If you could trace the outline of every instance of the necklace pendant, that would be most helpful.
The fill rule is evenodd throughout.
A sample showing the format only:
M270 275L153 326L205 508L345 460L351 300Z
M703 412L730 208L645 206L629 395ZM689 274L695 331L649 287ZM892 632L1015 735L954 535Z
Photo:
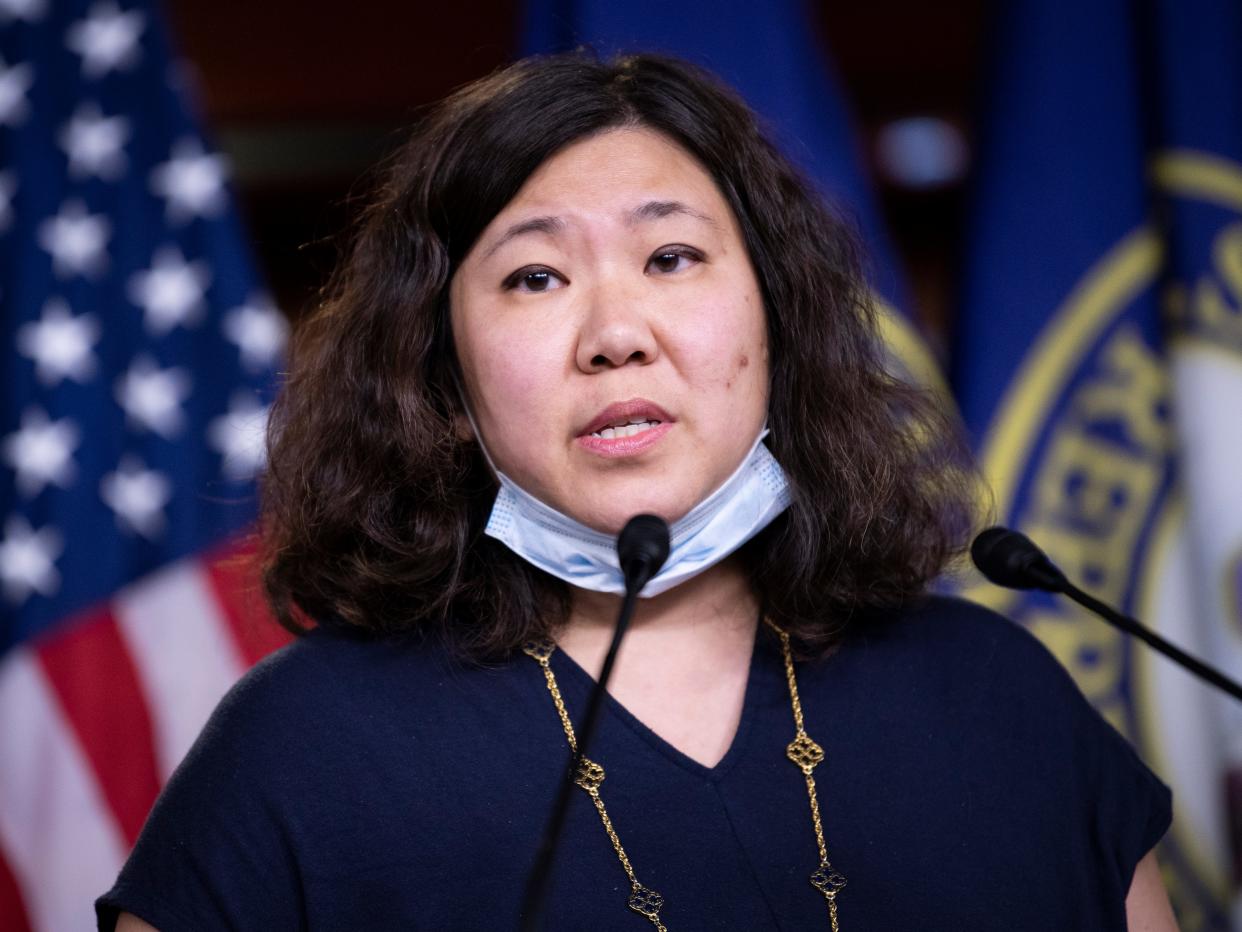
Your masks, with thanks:
M525 642L521 646L522 651L537 661L541 663L548 661L556 649L556 643L549 639L542 638Z
M605 778L605 772L601 765L583 756L579 756L576 761L573 782L588 793L597 790Z
M664 906L664 899L661 894L634 881L627 905L633 910L654 922L658 922L660 909Z
M832 866L827 860L823 860L810 876L810 883L826 897L831 900L846 886L846 879L838 872Z
M805 733L800 731L786 749L787 757L808 775L824 758L824 752L821 746L819 745Z

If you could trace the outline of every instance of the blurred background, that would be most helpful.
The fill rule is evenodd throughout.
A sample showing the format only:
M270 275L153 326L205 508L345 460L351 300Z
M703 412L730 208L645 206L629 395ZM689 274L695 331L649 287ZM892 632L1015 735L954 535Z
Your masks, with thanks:
M858 226L871 254L870 276L893 364L959 415L988 486L986 523L1005 523L1031 534L1075 581L1236 677L1242 674L1242 439L1242 7L1234 0L1042 0L871 3L527 0L441 4L107 0L0 0L0 320L5 364L0 393L0 928L50 930L90 927L90 901L110 885L153 800L220 697L244 670L285 639L265 612L249 555L264 427L289 332L314 305L380 163L436 99L524 54L578 47L677 53L717 71L759 111L780 146ZM943 583L1026 624L1065 665L1089 699L1175 792L1175 822L1158 853L1183 930L1241 930L1242 711L1198 681L1077 609L1037 593L1002 592L964 571Z

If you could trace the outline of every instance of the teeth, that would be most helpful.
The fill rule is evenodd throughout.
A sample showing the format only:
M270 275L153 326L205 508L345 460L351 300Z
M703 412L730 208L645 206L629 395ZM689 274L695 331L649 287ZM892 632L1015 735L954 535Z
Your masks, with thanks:
M651 420L635 419L624 425L606 427L591 434L602 439L614 439L630 437L657 426L659 422Z

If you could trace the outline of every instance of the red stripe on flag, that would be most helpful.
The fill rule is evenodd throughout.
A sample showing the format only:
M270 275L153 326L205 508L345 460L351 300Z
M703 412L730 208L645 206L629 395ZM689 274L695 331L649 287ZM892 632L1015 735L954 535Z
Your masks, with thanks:
M247 540L206 555L203 565L214 594L247 666L251 666L272 651L289 642L293 636L279 625L267 608L262 589L257 553L252 540Z
M101 790L129 844L133 844L159 791L152 726L137 672L111 614L102 608L66 625L65 630L38 646L37 655L60 701L66 720L71 724L84 753L93 769Z
M3 927L10 932L30 932L31 928L18 885L4 858L0 855L0 916L3 920Z

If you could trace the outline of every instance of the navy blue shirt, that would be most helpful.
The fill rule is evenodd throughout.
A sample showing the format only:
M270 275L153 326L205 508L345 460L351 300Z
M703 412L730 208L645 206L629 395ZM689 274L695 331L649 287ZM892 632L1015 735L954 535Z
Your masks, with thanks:
M102 929L124 908L162 929L378 929L489 930L516 928L523 889L569 750L538 663L523 655L488 669L455 664L439 649L412 641L366 640L317 631L260 663L224 699L154 808L115 886L96 903ZM849 882L838 898L842 931L1125 929L1124 901L1136 865L1171 823L1170 795L1121 736L1094 712L1053 657L1025 630L975 605L936 597L901 617L857 626L829 659L796 664L808 732L827 752L816 773L830 859ZM610 699L602 715L591 754L607 771L600 793L640 880L666 897L662 918L670 930L827 930L827 904L807 880L818 860L804 779L784 754L795 728L777 639L761 625L737 735L721 763L709 769L683 755ZM638 930L652 926L626 907L629 883L586 793L575 791L548 893L547 929ZM559 650L551 661L572 717L581 716L592 680Z

